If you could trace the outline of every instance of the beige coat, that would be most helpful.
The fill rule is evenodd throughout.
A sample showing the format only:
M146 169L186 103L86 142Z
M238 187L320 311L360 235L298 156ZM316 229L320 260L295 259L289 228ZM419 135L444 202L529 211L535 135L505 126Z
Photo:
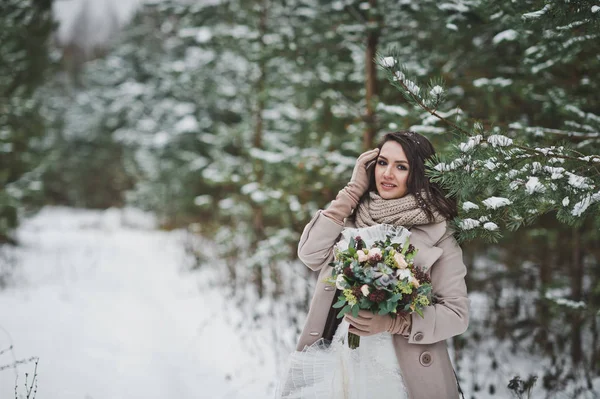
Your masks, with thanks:
M416 226L411 229L410 241L418 250L414 264L430 271L433 291L436 303L425 310L423 318L416 314L412 315L412 328L408 338L401 335L394 335L393 340L396 354L410 399L453 399L458 398L457 384L446 346L445 340L466 331L469 320L469 303L465 282L466 268L463 262L461 249L447 228L445 221L440 223ZM321 338L336 288L322 282L331 274L332 268L328 265L333 259L333 247L344 227L324 216L320 210L305 228L299 243L298 256L310 269L320 272L306 321L297 346L299 351Z

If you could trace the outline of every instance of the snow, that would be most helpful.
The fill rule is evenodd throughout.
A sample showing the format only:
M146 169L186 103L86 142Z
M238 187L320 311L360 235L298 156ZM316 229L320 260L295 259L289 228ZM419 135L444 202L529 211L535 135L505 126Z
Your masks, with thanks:
M588 178L587 180L585 177L574 174L570 172L566 172L569 178L568 179L568 184L577 189L583 190L591 188L591 187L587 182Z
M495 223L491 222L488 222L483 225L483 228L490 231L494 231L498 229L498 227Z
M196 196L194 199L194 204L197 206L203 206L208 205L212 203L212 197L209 195L199 195L201 196Z
M491 135L487 138L487 142L493 146L494 147L502 147L509 146L513 144L513 140L505 136L501 135Z
M465 230L469 230L477 227L480 225L480 221L470 218L466 218L468 219L465 219L460 222L460 227Z
M551 9L552 6L550 4L546 4L542 9L535 11L523 14L522 19L526 20L535 19L539 18Z
M265 348L265 337L247 328L243 332L261 348L262 356L252 354L257 349L241 343L238 332L227 319L244 317L210 284L210 276L186 271L191 260L185 249L183 231L165 232L146 228L154 224L153 217L131 210L88 211L58 208L47 208L34 218L26 221L17 232L21 245L16 251L18 266L13 286L0 292L1 314L0 351L13 345L13 352L0 357L0 365L12 363L11 354L18 360L38 356L38 397L52 399L90 398L101 399L142 398L148 399L181 398L265 398L271 396L277 367ZM15 369L0 371L0 398L14 398ZM24 373L33 373L33 363L18 365L19 384L24 383ZM212 247L206 242L202 247L207 253Z
M499 33L495 35L491 42L494 44L498 44L503 41L512 41L516 40L518 36L518 32L516 30L510 29Z
M410 130L417 133L426 134L440 134L445 133L446 130L442 127L431 126L425 125L413 125L408 129Z
M405 116L409 114L409 113L404 107L396 105L387 105L382 103L378 103L377 108L377 110L382 110L388 113L397 115L401 116Z
M592 13L596 13L600 11L600 6L595 6L597 5L591 7L591 11Z
M498 77L496 78L491 79L485 78L479 78L473 81L473 84L475 87L492 86L506 87L511 85L513 82L512 80L507 78Z
M198 131L199 125L198 120L194 116L190 115L186 115L176 123L173 129L176 133L194 132Z
M464 211L468 211L474 209L479 209L479 206L472 202L468 201L466 201L465 203L464 201L462 208Z
M575 309L585 309L586 305L583 301L574 301L567 298L562 297L562 292L559 290L548 290L545 295L547 299L551 300L560 305L569 307Z
M227 267L219 258L219 247L244 246L235 231L225 227L218 229L214 243L181 230L167 232L157 230L155 217L134 209L110 209L106 212L59 208L45 208L42 212L22 224L17 235L22 245L13 250L18 265L12 284L0 292L0 352L13 344L13 350L0 355L0 366L39 356L37 397L51 399L151 399L178 398L249 399L273 397L278 375L284 368L305 315L304 310L297 310L292 323L287 316L301 304L285 302L288 297L311 291L306 275L299 272L301 264L291 264L281 269L285 295L276 300L251 298L243 302L224 287L223 272ZM461 348L458 370L466 397L472 397L473 385L492 383L500 389L500 397L509 397L505 383L516 374L540 374L540 364L548 368L549 359L526 353L511 355L512 340L498 340L490 330L476 346ZM468 294L471 302L471 326L464 337L480 332L495 299L475 290ZM33 362L0 372L0 398L14 398L15 371L21 385L26 372L33 373ZM256 252L259 262L268 252L287 251L286 241L299 239L290 229L281 229L260 245ZM561 306L581 306L578 302L570 301L564 292L552 291L549 298ZM480 227L494 231L494 223L465 218L463 225L466 229ZM196 262L190 247L209 260L193 272L190 267ZM490 351L502 355L499 369L490 370ZM533 397L543 397L542 388L537 384ZM478 391L477 397L485 399L497 396ZM248 272L248 265L239 265L238 273ZM290 198L290 207L300 206L296 198ZM506 288L502 295L515 295Z
M212 34L209 28L203 27L196 27L194 28L187 28L181 29L178 33L179 37L184 38L190 37L194 38L197 43L202 44L206 43L212 39Z
M394 57L384 57L382 61L382 65L389 68L394 66L396 63L396 59L395 61Z
M595 203L600 202L600 191L592 195L586 195L582 200L575 204L572 211L572 215L577 217L584 213L591 205Z
M459 149L463 152L467 152L474 148L474 147L480 143L484 136L480 135L475 135L477 136L470 137L466 143L462 143L459 145Z
M442 94L443 94L444 90L441 86L437 85L430 90L430 95L433 96L438 96Z
M481 202L486 206L487 209L496 209L512 204L512 201L507 198L499 197L495 197L493 196L488 198Z
M531 195L537 192L541 193L545 192L545 187L540 183L539 178L531 175L525 185L526 192Z

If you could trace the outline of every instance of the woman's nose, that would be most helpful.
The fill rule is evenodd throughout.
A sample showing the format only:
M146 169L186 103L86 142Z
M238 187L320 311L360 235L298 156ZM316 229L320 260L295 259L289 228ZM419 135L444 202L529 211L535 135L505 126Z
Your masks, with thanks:
M387 178L391 178L392 176L392 168L388 166L384 170L383 177Z

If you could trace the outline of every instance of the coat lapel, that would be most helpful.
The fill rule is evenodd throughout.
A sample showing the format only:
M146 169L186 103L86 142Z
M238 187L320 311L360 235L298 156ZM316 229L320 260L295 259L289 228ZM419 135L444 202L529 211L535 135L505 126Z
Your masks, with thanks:
M441 248L434 246L442 237L446 230L446 222L443 222L424 226L414 226L411 230L410 243L414 245L418 250L417 254L414 259L414 263L424 271L427 272L435 262L442 255L443 251Z

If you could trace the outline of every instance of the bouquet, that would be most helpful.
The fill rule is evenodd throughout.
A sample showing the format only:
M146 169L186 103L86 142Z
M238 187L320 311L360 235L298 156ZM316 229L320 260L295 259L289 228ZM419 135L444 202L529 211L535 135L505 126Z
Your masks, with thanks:
M335 260L328 265L333 266L332 275L325 281L342 291L333 307L341 309L337 316L339 319L349 312L357 317L359 310L368 310L381 315L389 314L393 317L402 312L408 314L415 312L423 318L423 309L431 303L432 290L430 277L414 264L413 260L417 252L416 248L409 242L409 232L405 228L388 225L378 225L360 229L348 229L342 233L343 237L334 248ZM348 343L350 348L355 349L359 346L360 336L348 332Z

